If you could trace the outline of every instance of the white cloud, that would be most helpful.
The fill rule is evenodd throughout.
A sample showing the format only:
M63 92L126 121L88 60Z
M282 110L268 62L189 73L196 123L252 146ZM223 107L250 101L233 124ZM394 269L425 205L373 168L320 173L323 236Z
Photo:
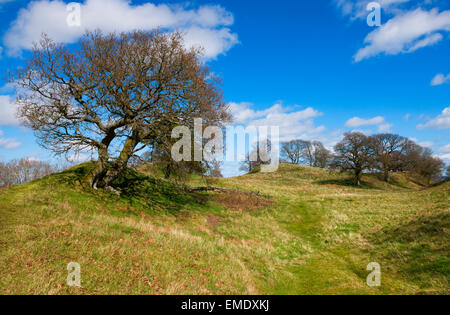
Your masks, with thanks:
M450 74L446 75L446 76L443 74L438 74L432 79L431 84L431 86L436 86L441 85L447 82L450 82Z
M437 155L440 159L444 161L448 164L450 163L450 153L445 153L447 154L441 154Z
M447 144L438 149L438 152L437 157L438 157L443 160L447 163L450 164L450 144Z
M16 116L16 112L17 108L11 97L7 95L0 95L0 125L16 126L20 125L19 121Z
M434 142L430 141L425 141L417 143L421 146L425 148L430 148L434 146Z
M417 125L417 128L420 129L430 128L439 129L449 129L450 127L450 107L448 107L443 110L441 114L434 118L430 120L425 124L421 124Z
M31 156L25 159L29 160L27 161L34 162L38 162L42 161L38 158L33 156Z
M404 12L400 13L380 27L368 34L364 41L365 47L359 49L353 59L357 62L380 54L393 55L401 53L409 53L421 48L438 43L443 37L441 33L450 31L450 10L440 12L436 9L427 11L420 8L413 11Z
M91 155L87 153L80 152L76 152L76 153L69 155L66 158L67 161L71 163L82 163L87 162L91 160Z
M196 27L192 27L186 31L185 40L185 45L188 47L203 47L206 58L214 58L219 55L231 49L238 41L237 35L233 33L227 28L223 28L218 30L214 29L209 29Z
M374 0L335 0L335 4L341 11L344 16L350 16L351 20L360 19L366 19L369 13L367 10L367 6L369 2L374 2ZM387 13L395 12L398 6L408 2L411 0L378 0L377 3L379 3L384 12Z
M186 42L190 45L202 45L205 49L205 57L214 58L228 50L238 42L237 35L228 28L234 23L233 15L220 6L216 5L208 5L202 6L197 9L190 9L184 6L177 5L155 4L149 2L138 5L132 5L130 1L124 0L85 0L81 5L81 27L69 27L66 22L67 17L66 4L60 0L40 0L29 3L28 7L20 10L16 19L4 36L4 41L8 55L17 56L24 50L30 49L33 43L40 39L42 32L46 33L57 42L74 43L88 29L100 29L106 32L112 32L131 31L135 29L150 30L156 28L161 28L168 31L179 30L187 33Z
M264 110L253 110L253 104L243 102L245 103L229 103L230 109L234 119L234 123L238 125L255 126L280 126L280 141L288 141L297 138L301 138L307 140L319 140L320 134L326 130L325 126L316 126L314 120L317 117L322 116L322 113L311 107L304 109L295 111L280 104L276 104L269 108Z
M364 126L379 125L385 123L385 118L381 116L378 116L373 118L367 119L360 118L358 117L354 117L348 120L345 125L346 127L350 127L352 128Z
M354 129L349 132L354 133L361 133L367 136L371 135L373 132L372 130L368 129Z
M6 84L0 87L0 93L11 94L13 93L15 88L15 84L13 83L6 83Z
M17 141L13 139L7 138L0 138L0 147L5 148L3 149L10 150L15 149L21 146L22 144L22 143Z
M11 150L17 148L22 145L22 143L15 140L16 139L8 138L4 138L2 137L4 134L2 130L0 130L0 147L7 150Z
M382 124L378 126L377 131L380 133L387 133L392 132L392 127L393 125L389 123L384 123L386 124Z
M448 145L445 145L440 148L439 149L438 151L442 153L450 153L450 144L446 144Z
M411 114L407 113L409 114L405 114L403 118L404 118L405 121L409 121L410 117L411 119Z

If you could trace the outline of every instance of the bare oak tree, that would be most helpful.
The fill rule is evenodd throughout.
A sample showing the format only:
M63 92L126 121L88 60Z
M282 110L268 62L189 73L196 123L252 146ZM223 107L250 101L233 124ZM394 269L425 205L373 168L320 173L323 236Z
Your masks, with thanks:
M180 33L166 34L159 31L103 34L99 31L85 33L76 46L66 46L54 42L45 35L34 48L24 67L11 74L11 81L17 84L19 116L27 126L33 129L42 146L60 155L76 150L91 150L97 153L98 161L84 180L84 184L93 188L109 186L123 171L131 157L149 144L165 142L176 125L189 125L193 117L203 118L206 123L219 125L229 117L219 86L219 81L201 61L201 51L197 49L185 49Z
M314 159L314 163L313 165L314 167L323 168L327 168L329 165L332 155L330 151L319 141L313 141L312 144L314 148L313 155Z
M272 144L269 139L265 139L261 141L258 141L252 145L250 152L246 154L245 158L240 164L240 170L245 172L252 173L256 172L260 170L262 165L267 165L271 164L271 157L270 155L272 151Z
M375 161L376 159L375 167L382 172L384 177L384 181L389 182L390 180L390 172L397 171L401 169L402 163L402 157L405 152L406 146L408 140L404 137L394 134L378 134L373 136L375 143Z
M361 133L353 132L353 133L344 133L344 139L333 148L336 153L334 164L336 168L340 168L343 171L352 171L354 174L355 184L359 186L361 185L361 178L364 171L369 169L373 166L374 160L374 138L368 137Z
M309 141L297 139L287 142L282 143L281 148L281 153L285 160L292 164L302 164L307 165L313 167L317 167L324 168L328 165L331 154L324 146L320 141Z
M303 148L302 143L298 140L293 140L291 141L282 143L281 148L281 153L283 156L289 163L294 164L300 164L302 160L302 154Z
M314 147L311 141L297 139L292 141L283 143L281 147L281 152L290 163L295 164L302 164L307 165L312 167L314 163Z

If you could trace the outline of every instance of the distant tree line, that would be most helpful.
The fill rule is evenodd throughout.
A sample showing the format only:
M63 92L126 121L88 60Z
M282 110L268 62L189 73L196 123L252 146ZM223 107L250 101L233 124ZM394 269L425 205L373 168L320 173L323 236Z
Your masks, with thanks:
M240 170L245 172L252 173L261 169L261 165L266 165L271 163L270 155L269 157L268 155L272 148L271 140L267 139L265 141L257 142L255 143L249 153L247 153L245 159L241 163Z
M319 141L294 140L287 142L283 143L281 147L281 155L282 159L288 161L289 163L306 165L312 167L326 168L330 166L332 155L330 151Z
M7 187L15 185L23 184L49 175L54 173L60 170L60 168L45 162L22 158L18 160L13 160L6 163L0 161L0 187Z
M434 179L441 179L445 165L442 160L434 156L432 151L419 145L407 138L394 134L385 133L368 136L358 132L344 133L344 139L335 145L333 154L317 141L294 140L281 144L281 158L288 163L306 165L314 167L337 169L352 172L354 176L355 185L361 185L361 176L368 171L377 171L382 173L385 181L389 182L391 172L408 172L416 174L425 179L428 184ZM447 168L447 177L450 171Z

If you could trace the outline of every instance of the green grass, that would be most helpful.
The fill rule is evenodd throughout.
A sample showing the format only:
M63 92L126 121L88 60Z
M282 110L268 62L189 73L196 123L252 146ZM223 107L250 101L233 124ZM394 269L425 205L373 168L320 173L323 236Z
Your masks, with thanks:
M244 194L228 194L222 197L216 193L187 193L183 185L205 186L201 177L194 176L183 184L165 180L150 166L140 169L142 173L130 170L116 185L122 192L121 197L102 191L85 191L78 182L91 165L85 164L34 182L0 191L0 294L393 294L449 294L450 256L449 240L450 222L450 182L428 189L403 174L393 174L391 184L383 183L377 175L364 175L364 186L358 188L351 185L348 175L332 171L283 164L277 173L257 173L236 178L216 180L213 185L272 196L270 201L259 201ZM382 287L371 288L366 285L366 266L371 262L381 263ZM78 262L81 266L82 288L68 288L66 282L68 262Z

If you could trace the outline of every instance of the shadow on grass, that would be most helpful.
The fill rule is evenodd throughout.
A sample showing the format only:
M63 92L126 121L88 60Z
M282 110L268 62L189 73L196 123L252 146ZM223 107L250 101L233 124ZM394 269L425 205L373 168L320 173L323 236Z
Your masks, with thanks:
M358 188L365 189L377 189L377 187L376 187L370 183L363 181L361 181L361 185L359 186L355 185L355 180L352 178L347 178L345 179L334 179L324 180L313 182L313 184L320 185L324 185L341 186Z
M389 182L386 182L384 178L383 174L379 173L374 173L376 174L372 174L368 175L371 176L375 178L382 183L387 184L398 187L399 188L408 189L412 188L404 183L403 183L392 175L389 178ZM414 183L411 179L407 179L410 181Z
M114 188L118 188L122 191L121 198L126 200L132 204L144 202L147 206L154 208L156 204L160 209L164 209L174 215L187 206L204 206L209 199L207 194L187 192L184 186L175 182L170 181L149 176L138 172L132 169L127 169L123 175L113 183Z
M184 185L171 181L143 174L133 169L128 169L111 185L122 192L120 196L100 190L91 192L103 198L125 201L130 204L131 209L140 209L145 212L167 212L173 215L177 215L182 210L186 208L197 208L204 207L210 199L206 193L190 192L186 191ZM80 186L82 179L94 165L93 163L84 163L59 173L49 176L46 181L69 184Z
M423 239L430 240L435 238L440 239L449 233L450 229L450 213L446 213L442 212L437 214L420 216L408 222L406 222L394 227L388 227L381 230L374 235L375 239L379 242L388 242L393 241L403 243L409 243L422 240Z
M432 215L421 215L411 220L392 227L387 227L371 235L367 238L379 246L384 246L387 250L384 256L390 262L394 263L401 268L406 277L410 277L414 280L419 280L428 286L433 287L433 282L436 275L450 279L450 244L448 241L448 236L450 228L450 213L442 212Z

